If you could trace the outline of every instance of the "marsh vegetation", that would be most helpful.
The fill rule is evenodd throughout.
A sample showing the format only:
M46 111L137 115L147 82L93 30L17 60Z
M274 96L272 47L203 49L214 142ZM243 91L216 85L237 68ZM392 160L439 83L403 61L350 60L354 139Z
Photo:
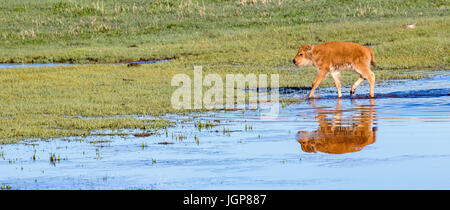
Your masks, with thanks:
M159 116L168 113L181 113L170 106L170 96L175 89L169 85L174 74L183 73L192 76L193 65L202 65L205 73L215 73L222 75L231 73L280 74L280 86L288 88L309 88L315 75L313 68L298 69L290 63L299 45L319 43L332 40L351 41L371 46L375 53L378 64L375 73L379 81L410 78L423 78L427 74L411 73L414 69L449 69L449 2L442 0L395 1L391 0L367 1L345 1L337 2L328 0L308 1L276 0L220 1L168 0L72 1L50 0L37 1L21 0L8 0L0 2L0 21L4 23L0 28L0 63L77 63L90 65L48 67L44 68L0 69L0 143L10 143L29 138L43 139L67 136L90 136L95 131L108 129L120 134L120 129L138 129L142 133L148 133L174 125L163 119L144 119L135 116ZM107 63L168 59L174 59L169 62L139 65L129 69L126 65L103 65ZM358 78L350 73L343 76L344 85L349 85ZM320 87L325 87L333 85L329 78ZM413 30L406 26L415 23Z

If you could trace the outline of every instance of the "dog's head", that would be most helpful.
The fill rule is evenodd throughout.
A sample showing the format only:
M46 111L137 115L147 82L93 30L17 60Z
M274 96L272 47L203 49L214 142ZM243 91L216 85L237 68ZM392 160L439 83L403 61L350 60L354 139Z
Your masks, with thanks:
M300 144L301 145L301 149L305 152L312 153L316 153L316 148L315 141L310 139L309 140L310 134L310 133L306 131L299 131L297 135L297 140Z
M300 67L312 65L311 55L313 47L312 45L304 45L299 48L298 52L293 60L293 62L296 66Z

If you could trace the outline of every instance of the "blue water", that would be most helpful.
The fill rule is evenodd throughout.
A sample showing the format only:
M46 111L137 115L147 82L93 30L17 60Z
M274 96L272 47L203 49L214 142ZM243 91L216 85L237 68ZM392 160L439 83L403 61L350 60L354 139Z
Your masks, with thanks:
M186 116L168 115L164 117L180 123L175 127L159 131L156 135L140 138L131 135L121 136L98 136L51 139L47 141L28 141L18 144L0 146L0 153L4 153L0 160L0 184L9 185L14 189L450 189L450 89L450 77L447 71L428 79L407 80L377 85L375 99L362 98L368 94L368 86L364 83L356 92L361 97L336 99L334 88L321 88L317 91L321 98L288 105L273 119L261 117L261 110L211 112ZM210 129L199 129L195 126L199 120L203 122L215 120L216 126ZM303 98L309 90L297 90L284 97ZM60 161L50 161L51 153L60 156ZM185 136L182 140L175 138L181 134ZM131 129L122 132L139 132ZM92 143L101 139L104 143ZM172 144L158 144L165 141ZM342 91L348 94L348 88ZM183 121L190 118L194 121Z
M80 64L60 63L48 63L44 64L0 64L0 69L5 68L24 68L33 67L37 68L42 67L64 66L69 66L78 65L82 65ZM165 59L163 60L159 60L141 61L129 62L113 63L117 65L128 64L150 64L155 63L171 61L169 59Z
M19 68L36 67L45 67L62 66L68 66L75 65L77 64L73 64L57 63L48 63L46 64L0 64L0 69L5 68Z

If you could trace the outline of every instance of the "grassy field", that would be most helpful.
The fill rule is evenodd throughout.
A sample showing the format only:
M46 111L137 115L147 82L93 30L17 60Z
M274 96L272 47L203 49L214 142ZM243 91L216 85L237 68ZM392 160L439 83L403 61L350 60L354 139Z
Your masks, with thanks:
M409 74L407 69L449 69L450 24L449 1L396 1L390 0L368 1L342 1L238 0L168 1L164 0L146 1L142 0L66 1L44 0L40 1L22 0L5 0L0 3L0 42L0 63L33 63L60 62L102 64L65 67L13 69L0 69L0 143L9 143L28 138L43 138L90 135L91 130L135 128L145 131L163 128L170 125L166 120L142 120L131 117L135 115L156 115L178 112L170 107L170 97L175 88L170 86L171 77L179 72L192 75L193 65L202 65L205 73L218 73L222 75L229 73L280 73L280 86L285 87L310 87L316 71L311 68L299 70L292 65L291 61L300 45L313 44L334 40L351 41L372 46L377 58L376 76L378 80L387 80L395 78L419 78L424 75ZM125 65L103 65L115 62L160 59L173 57L173 61L129 68ZM346 85L353 83L357 75L345 74L343 80ZM407 29L406 25L417 23L415 29ZM329 78L321 87L333 85Z

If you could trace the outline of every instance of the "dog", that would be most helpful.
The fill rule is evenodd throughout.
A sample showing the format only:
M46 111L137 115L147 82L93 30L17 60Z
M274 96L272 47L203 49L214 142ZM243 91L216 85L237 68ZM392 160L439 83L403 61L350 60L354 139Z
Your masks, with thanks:
M375 74L371 71L370 66L371 65L375 67L376 63L373 51L369 48L359 44L351 42L344 42L337 41L333 42L327 42L316 45L304 45L300 47L297 54L293 60L294 64L299 67L308 66L315 66L318 73L313 83L312 88L307 98L313 98L316 89L326 76L327 76L330 72L336 86L338 93L338 97L342 97L341 88L341 79L340 70L350 70L354 71L360 75L360 77L353 85L350 92L351 97L355 92L356 88L365 80L368 80L370 87L370 92L369 96L374 99L375 95L374 91L375 85Z

